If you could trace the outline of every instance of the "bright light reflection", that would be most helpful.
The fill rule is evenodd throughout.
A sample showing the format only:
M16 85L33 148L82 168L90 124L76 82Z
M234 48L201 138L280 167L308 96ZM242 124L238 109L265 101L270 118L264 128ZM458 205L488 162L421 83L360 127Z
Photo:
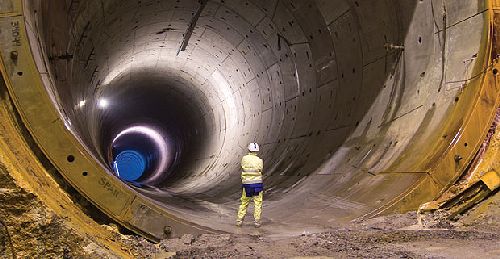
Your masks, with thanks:
M121 137L128 134L140 134L144 135L148 137L155 142L156 146L157 146L160 153L159 160L159 165L156 171L149 179L150 181L154 181L160 178L162 174L167 168L168 164L167 157L168 153L167 144L161 134L155 130L151 128L144 126L134 126L121 131L113 140L113 144Z
M213 78L216 84L216 89L220 91L224 99L224 100L227 104L227 108L225 109L227 124L227 128L231 128L234 124L236 121L236 107L234 97L231 88L229 84L222 74L221 74L219 70L216 70L212 75Z
M109 101L107 99L103 98L99 99L98 103L98 107L104 109L106 109L109 105Z
M114 161L113 164L113 168L116 173L119 178L120 176L120 174L118 169L118 165L116 161Z
M154 55L134 55L134 59L130 61L125 61L121 63L115 64L111 66L112 68L105 77L102 83L103 85L107 85L117 78L121 75L131 71L134 66L137 66L142 68L149 67L156 67L156 65L160 59L167 61L171 61L172 59L164 56ZM124 56L128 56L128 54Z
M79 108L83 108L85 106L86 102L86 100L81 100L78 105Z

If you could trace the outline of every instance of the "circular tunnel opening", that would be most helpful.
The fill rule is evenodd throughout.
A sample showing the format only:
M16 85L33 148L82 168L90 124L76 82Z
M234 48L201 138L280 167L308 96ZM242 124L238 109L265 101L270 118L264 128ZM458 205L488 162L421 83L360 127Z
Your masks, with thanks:
M119 133L113 140L111 146L111 158L113 170L119 178L129 182L139 183L146 182L150 179L156 178L168 171L171 165L170 153L175 153L171 146L169 147L163 135L151 128L144 126L135 126L127 128Z
M134 150L127 150L120 151L114 159L113 168L118 177L126 181L133 182L137 181L143 176L148 166L149 168L148 162L152 160L145 157L140 153Z
M136 191L162 204L165 208L205 225L214 225L213 221L227 220L240 194L240 160L250 142L260 143L264 165L267 207L265 214L286 224L300 226L306 223L321 226L349 220L380 207L406 191L425 176L417 173L414 165L424 164L429 139L441 139L435 132L441 132L464 78L472 78L474 57L480 52L484 25L484 2L464 1L451 4L446 17L433 17L443 11L431 1L350 1L346 0L284 1L205 1L155 1L109 1L79 6L74 13L56 12L45 22L68 21L66 39L56 41L55 30L50 26L45 27L49 32L44 34L50 56L56 57L70 50L73 60L52 59L53 69L65 75L67 80L56 79L56 90L77 134L92 153L112 170L114 163L130 170L124 181L138 183ZM134 127L154 129L165 143L165 153L148 135L135 132L119 135ZM468 34L458 33L465 21ZM44 11L54 4L47 1ZM411 172L404 175L393 172Z
M172 177L182 177L182 172L188 168L194 159L204 147L205 143L204 136L206 128L202 107L203 103L198 103L188 96L194 94L179 80L169 80L168 76L151 73L147 74L135 73L133 79L119 77L110 83L97 99L96 114L100 119L98 121L96 138L106 163L120 179L137 185L160 186L166 185ZM106 105L102 105L102 100L106 100Z

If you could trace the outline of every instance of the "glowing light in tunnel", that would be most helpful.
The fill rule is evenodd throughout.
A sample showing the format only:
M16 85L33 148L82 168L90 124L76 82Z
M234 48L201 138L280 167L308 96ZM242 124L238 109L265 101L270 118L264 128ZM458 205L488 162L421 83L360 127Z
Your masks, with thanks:
M103 98L102 98L98 100L98 107L102 109L106 109L109 105L109 101L107 99Z
M78 103L78 107L81 108L83 108L85 106L86 102L86 100L82 100Z
M166 141L160 133L154 129L144 126L134 126L121 131L113 140L113 144L120 138L126 135L131 134L140 134L144 135L153 140L157 147L159 151L159 158L158 167L149 179L151 181L156 180L161 177L163 172L167 169L168 163L168 150Z

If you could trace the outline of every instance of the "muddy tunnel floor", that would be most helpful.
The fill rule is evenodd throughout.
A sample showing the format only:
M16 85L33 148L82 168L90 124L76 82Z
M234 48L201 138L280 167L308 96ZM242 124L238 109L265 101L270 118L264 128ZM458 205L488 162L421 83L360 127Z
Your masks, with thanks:
M197 236L187 235L174 239L167 239L155 244L137 236L120 234L116 227L105 225L101 226L114 233L112 241L120 244L123 251L132 258L284 258L307 257L361 258L500 258L499 195L495 194L488 202L473 210L456 222L449 222L445 228L422 229L416 226L416 212L404 214L392 215L354 222L341 228L335 228L323 233L304 233L299 236L262 236L260 230L248 225L243 226L251 234L205 234ZM0 214L1 218L0 239L0 258L118 258L113 252L97 244L90 236L83 236L66 224L65 220L58 217L39 201L35 195L20 188L0 165Z

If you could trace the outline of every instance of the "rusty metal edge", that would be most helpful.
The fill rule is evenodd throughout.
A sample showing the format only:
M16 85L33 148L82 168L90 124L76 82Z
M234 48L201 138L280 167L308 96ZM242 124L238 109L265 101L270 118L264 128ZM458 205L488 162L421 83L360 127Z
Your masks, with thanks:
M493 71L499 71L500 67L497 63L497 58L492 56L498 46L494 46L494 35L495 31L500 31L500 28L496 28L494 22L495 10L500 10L500 2L492 0L484 0L488 9L488 18L485 26L487 29L485 42L483 46L483 53L482 76L474 81L471 81L466 88L472 88L471 84L479 84L479 93L469 106L468 112L460 115L466 118L461 126L462 132L454 132L454 134L459 134L459 140L454 143L446 149L444 153L430 151L431 158L436 160L437 162L422 170L430 173L424 176L405 192L397 196L382 206L363 215L358 218L369 218L374 217L391 212L403 212L416 209L423 201L422 198L427 197L434 197L431 199L437 199L444 191L448 189L463 172L471 162L479 149L480 145L476 143L475 148L468 151L464 156L467 158L462 163L460 170L452 172L442 170L450 170L449 161L455 161L456 150L459 146L464 145L464 140L462 137L466 131L473 132L476 139L483 140L487 133L494 119L497 107L500 107L500 89L496 86L500 84L500 80ZM433 176L440 174L453 174L448 182L441 186L433 179ZM471 124L472 118L488 118L483 124L481 130L474 130L474 125ZM494 98L494 104L489 106L487 114L481 109L484 99L488 100L490 96ZM433 191L438 188L438 192Z

